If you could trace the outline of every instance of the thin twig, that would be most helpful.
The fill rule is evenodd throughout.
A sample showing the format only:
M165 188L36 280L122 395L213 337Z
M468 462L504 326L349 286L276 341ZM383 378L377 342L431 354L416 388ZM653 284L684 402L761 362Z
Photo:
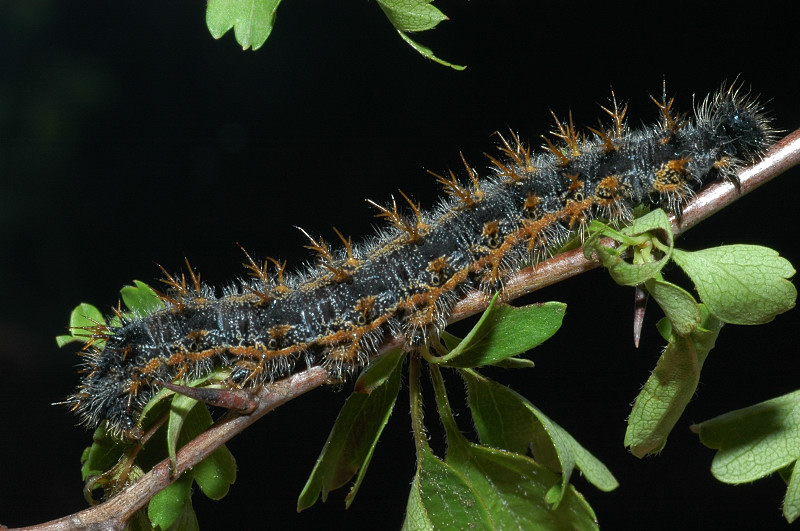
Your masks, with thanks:
M318 366L263 387L254 397L258 404L254 412L246 416L230 412L203 433L180 449L177 455L176 475L171 475L169 460L165 459L139 480L102 504L60 519L21 529L36 530L70 530L74 529L113 530L122 529L130 516L149 501L158 492L174 481L185 471L207 457L219 447L270 411L311 390L330 382L327 372ZM679 221L672 217L674 235L681 234L748 193L800 162L800 128L775 144L761 163L739 172L740 189L730 182L717 182L705 188L688 203ZM600 266L599 262L584 257L581 247L519 271L504 285L503 300L511 300ZM479 292L467 296L455 306L449 322L454 322L483 311L488 305L487 297ZM400 346L401 340L394 340L384 344L376 356Z

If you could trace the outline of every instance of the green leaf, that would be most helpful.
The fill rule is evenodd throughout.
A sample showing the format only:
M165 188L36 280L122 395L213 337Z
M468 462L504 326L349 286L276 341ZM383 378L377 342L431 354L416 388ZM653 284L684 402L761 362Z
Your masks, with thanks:
M436 57L432 50L419 44L408 37L407 32L415 32L428 30L436 27L439 23L447 18L442 12L432 5L432 0L377 0L378 4L403 40L419 53L425 57L442 65L458 70L465 70L465 66L453 64Z
M281 0L207 0L206 23L211 35L216 39L220 39L229 29L234 28L236 41L246 50L250 48L257 50L265 43L273 28L276 16L276 12Z
M663 210L658 209L636 219L634 223L618 232L604 225L584 244L584 255L588 258L596 255L615 281L620 285L635 286L655 277L669 261L673 248L673 236L669 220ZM622 244L618 249L604 246L599 239L602 236L610 236ZM634 251L632 263L625 260L622 255L630 248ZM660 250L663 256L657 260L651 256L654 248ZM659 234L666 240L666 244L662 243Z
M644 283L647 290L664 312L677 334L684 336L688 335L702 323L702 313L699 305L691 294L679 286L659 279L649 279Z
M673 259L689 276L694 283L703 302L714 315L724 322L732 324L762 324L773 320L775 316L794 307L797 294L795 287L787 279L795 275L795 270L787 260L780 257L776 251L765 247L750 245L728 245L692 252L677 250L673 251Z
M204 429L211 425L211 421L202 429L197 430L197 426L190 426L190 431L197 433L183 433L183 428L190 415L199 402L195 399L179 394L175 394L172 399L169 414L167 429L167 447L172 469L174 470L176 462L176 456L179 438L184 440L189 440L200 433Z
M522 307L516 307L495 304L497 299L496 294L489 307L463 341L446 355L429 359L429 361L443 366L465 368L482 366L497 363L505 359L525 352L539 345L552 336L561 326L566 307L564 303L552 302Z
M376 1L392 24L397 30L413 32L428 30L436 27L439 23L447 18L442 12L432 5L432 0L378 0Z
M706 315L702 325L687 336L677 335L673 329L667 348L661 356L653 372L636 398L628 423L624 443L637 458L661 451L665 445L668 436L696 391L702 367L707 356L713 347L723 323L711 315Z
M377 358L369 363L359 376L354 386L354 392L368 394L388 381L394 375L399 362L398 357L402 359L406 355L401 349L396 349L388 353Z
M789 522L796 520L800 514L800 479L796 463L800 455L800 390L748 407L729 412L691 427L693 431L699 434L701 442L707 446L718 450L711 464L712 475L724 483L737 484L755 481L791 465L793 469L784 501L783 514Z
M134 286L124 286L120 291L122 300L130 311L134 312L138 315L148 315L164 308L162 301L150 286L145 283L138 280L134 280Z
M559 496L566 494L571 472L576 467L582 471L587 480L601 490L608 491L615 489L619 484L607 467L590 453L566 431L546 416L525 398L514 391L473 371L460 371L467 384L469 405L476 429L483 444L507 450L519 454L525 454L530 446L536 461L561 474L562 478Z
M124 452L126 445L115 439L108 434L104 422L94 431L93 438L93 444L85 449L81 458L82 467L81 471L83 482L93 476L97 476L111 469L117 462Z
M235 483L236 477L236 461L229 449L223 445L216 450L208 457L194 467L195 480L202 491L208 498L216 500L222 499L228 492L231 484Z
M62 347L67 344L73 342L87 343L93 333L85 329L100 325L105 325L106 323L104 316L95 306L87 303L81 303L71 311L69 322L69 334L56 336L57 346ZM101 348L104 343L99 341L94 344Z
M491 520L484 504L479 501L478 495L463 476L433 454L427 444L422 444L421 454L417 456L418 463L417 472L411 486L403 530L414 531L444 529L491 528Z
M344 485L358 472L357 478L345 501L347 508L351 504L364 477L378 440L392 411L401 384L402 360L406 354L397 350L383 356L395 364L390 378L382 385L373 389L370 394L354 393L349 396L341 410L325 445L298 499L297 510L301 511L313 505L321 494L323 502L327 499L328 493Z
M447 454L446 463L465 478L476 494L476 500L485 506L493 528L506 529L538 529L545 528L596 529L594 513L581 497L576 504L575 491L562 477L526 456L474 444L466 439L459 430L452 412L439 368L433 365L431 372L437 405L447 436ZM466 525L456 525L455 528L466 528Z
M187 531L199 529L191 502L191 486L193 479L193 474L190 469L180 478L162 490L151 499L148 505L147 514L153 528L159 528L163 530L171 529L183 531Z

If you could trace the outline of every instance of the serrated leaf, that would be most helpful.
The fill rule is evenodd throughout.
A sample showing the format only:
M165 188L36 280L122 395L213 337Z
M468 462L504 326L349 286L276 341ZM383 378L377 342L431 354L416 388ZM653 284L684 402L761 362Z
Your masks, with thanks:
M515 307L495 304L498 296L495 296L490 305L473 328L461 342L446 355L427 360L442 366L462 368L477 367L497 363L505 359L525 352L539 345L551 337L561 326L566 307L564 303L552 302L522 307Z
M624 443L637 458L661 451L666 444L667 438L694 394L698 384L701 370L705 360L713 347L723 323L711 315L707 315L701 326L685 337L672 332L667 348L661 356L653 372L636 398L627 426Z
M547 529L558 528L581 529L596 529L596 523L593 511L579 495L576 502L574 489L560 476L526 456L475 444L467 440L458 429L449 402L441 373L437 367L431 367L431 374L438 408L447 436L447 452L446 463L463 476L476 495L476 500L485 507L493 529ZM454 528L468 528L465 523Z
M313 505L321 495L323 502L327 499L328 493L344 485L358 472L357 478L345 502L348 507L352 503L365 474L379 438L393 409L401 385L402 360L406 354L398 350L385 355L394 360L395 366L389 379L382 385L373 389L370 394L354 393L349 396L341 410L325 445L298 499L297 510L301 511Z
M795 274L795 270L787 260L780 257L776 251L765 247L752 245L728 245L692 252L677 250L673 251L673 260L684 270L694 283L702 301L714 315L724 322L734 324L761 324L771 321L777 315L794 307L797 294L796 288L787 280Z
M425 530L469 528L473 527L486 529L491 527L491 522L485 505L479 502L478 495L462 475L455 471L452 467L435 456L425 443L422 453L418 457L418 468L412 484L404 523L402 529L412 531Z
M257 50L265 43L273 28L276 16L276 12L281 0L208 0L206 14L206 23L211 35L216 39L220 39L229 29L234 28L236 41L246 50L250 48Z
M191 502L191 486L193 479L193 474L190 469L180 478L159 492L150 500L147 510L147 514L153 528L158 528L163 530L190 531L199 529Z
M92 334L87 328L106 324L105 318L98 308L88 303L81 303L71 311L69 322L69 334L61 335L56 337L57 346L61 347L72 342L87 343ZM104 342L99 341L94 344L101 348Z
M755 481L791 465L793 469L789 483L783 509L786 518L790 523L800 516L800 490L797 461L800 456L800 391L796 391L749 407L732 411L693 426L692 431L698 433L703 444L718 451L713 459L711 467L712 474L719 480L726 483L737 484Z
M460 371L467 384L469 405L476 429L483 444L524 455L531 446L536 461L561 474L561 487L557 494L562 495L566 493L572 471L576 467L581 470L588 481L603 491L611 491L619 485L607 467L590 453L565 430L546 416L525 398L514 391L473 371Z
M392 24L397 30L413 32L429 30L435 27L442 21L448 18L438 9L432 5L432 0L377 0L378 4Z
M149 285L138 280L134 280L134 286L124 286L120 291L122 300L130 311L134 312L138 315L148 315L164 308L162 301Z

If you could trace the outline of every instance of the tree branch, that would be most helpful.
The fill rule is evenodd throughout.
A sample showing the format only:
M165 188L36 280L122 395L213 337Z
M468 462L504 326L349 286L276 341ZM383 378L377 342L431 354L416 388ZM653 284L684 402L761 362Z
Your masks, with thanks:
M313 367L305 371L265 386L259 392L241 391L257 402L256 409L248 415L229 412L206 431L180 449L177 455L177 473L171 476L169 460L164 460L136 482L101 504L60 519L21 529L36 530L63 530L78 529L113 530L122 529L130 516L149 501L155 494L177 479L182 473L201 461L226 442L273 409L321 385L331 383L327 372L320 367ZM677 236L800 162L800 130L796 130L774 145L763 160L755 166L743 169L739 174L741 185L739 189L731 182L715 182L699 192L686 206L680 220L672 218L673 232ZM512 300L600 266L599 262L584 258L581 247L519 271L504 285L503 300ZM454 322L483 311L489 302L484 293L472 293L460 301L454 309L449 322ZM400 346L401 340L393 340L384 344L376 356Z

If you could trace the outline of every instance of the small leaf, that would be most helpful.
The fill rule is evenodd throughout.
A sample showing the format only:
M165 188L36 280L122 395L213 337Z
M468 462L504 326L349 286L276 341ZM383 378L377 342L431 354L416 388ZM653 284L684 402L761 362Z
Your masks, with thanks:
M659 279L649 279L644 283L647 290L660 306L678 335L686 336L698 327L703 319L700 307L691 294L679 286Z
M174 470L176 462L176 455L178 447L178 442L181 437L184 425L193 409L197 406L198 400L179 394L175 394L172 399L169 414L169 418L167 428L167 447L172 469ZM193 434L187 434L185 440L191 440ZM200 430L195 435L200 434Z
M432 5L432 0L378 0L376 1L392 24L397 30L413 32L428 30L436 27L439 23L447 18L442 12Z
M661 451L665 445L668 436L696 391L702 367L707 356L714 346L716 339L723 324L713 316L707 314L702 325L685 337L673 332L666 349L660 358L655 369L636 398L628 423L624 443L637 458Z
M220 39L229 29L234 28L236 41L246 50L250 48L257 50L265 43L273 28L276 16L276 12L281 0L207 0L206 23L211 35L216 39Z
M135 286L125 286L120 291L122 300L130 311L134 312L138 315L149 315L164 308L162 301L149 285L138 280L134 280Z
M313 505L321 494L323 502L327 499L328 493L344 485L358 472L357 478L346 499L346 507L351 504L364 477L378 440L392 411L401 384L402 362L406 354L398 349L384 356L395 361L392 375L384 384L374 388L370 394L354 393L349 396L341 410L325 445L298 499L297 510L301 511Z
M202 491L208 498L216 500L222 499L228 492L231 484L235 483L236 477L236 462L228 447L223 445L216 450L208 457L194 467L195 480Z
M92 476L97 476L111 469L117 462L122 455L127 445L110 436L107 432L105 423L103 423L94 431L93 438L93 444L84 450L81 460L82 466L81 473L84 482Z
M388 381L395 372L399 362L397 357L404 358L406 354L401 349L396 349L388 353L379 357L368 364L359 376L354 386L354 392L368 394Z
M105 319L99 309L92 305L87 303L81 303L71 311L69 322L69 334L57 336L56 341L58 346L62 347L67 344L73 342L87 343L93 333L84 328L88 328L106 324ZM102 347L103 342L97 341L95 345Z
M191 486L193 479L193 473L190 469L181 477L154 496L148 504L147 513L153 528L182 530L198 529L197 521L191 503Z
M429 359L433 363L448 367L468 368L494 364L508 358L525 352L539 345L548 339L560 328L566 308L566 304L555 302L525 306L520 308L496 304L497 295L490 305L463 341L446 355Z
M604 226L584 244L584 255L589 258L596 254L615 282L621 285L636 286L657 276L668 262L672 253L673 237L669 220L663 210L658 209L647 214L619 232ZM604 235L612 237L622 244L618 249L607 247L600 242L599 237ZM634 251L633 264L626 261L621 255L631 247ZM652 259L649 254L655 247L663 251L663 256L657 260ZM666 246L655 234L665 235Z
M719 480L726 483L737 484L755 481L791 465L792 470L783 507L784 516L790 522L796 520L800 514L800 490L797 461L800 456L800 390L748 407L729 412L691 427L694 432L699 434L701 442L707 446L718 450L712 462L711 472Z
M673 259L689 276L694 283L703 302L714 315L724 322L732 324L762 324L773 320L775 316L794 307L797 294L795 287L787 279L795 275L795 270L789 262L772 249L751 245L728 245L692 252L677 250L673 251Z

